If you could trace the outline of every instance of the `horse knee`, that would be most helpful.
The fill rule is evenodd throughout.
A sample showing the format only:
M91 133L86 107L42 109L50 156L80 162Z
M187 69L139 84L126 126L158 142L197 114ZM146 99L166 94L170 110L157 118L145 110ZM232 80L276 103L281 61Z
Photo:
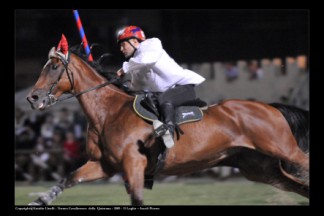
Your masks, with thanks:
M147 165L147 159L143 156L142 155L136 158L125 158L123 166L124 166L125 173L127 178L132 185L132 183L133 181L140 180L144 179L144 174L145 168Z

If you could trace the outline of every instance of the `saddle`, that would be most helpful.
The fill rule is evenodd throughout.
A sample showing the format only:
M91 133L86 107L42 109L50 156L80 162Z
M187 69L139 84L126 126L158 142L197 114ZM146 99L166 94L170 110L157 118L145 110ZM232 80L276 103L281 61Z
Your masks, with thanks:
M190 101L180 106L175 108L175 124L179 125L191 122L193 122L201 120L203 116L203 107L207 107L207 103L199 99L195 99L197 100ZM149 93L145 93L145 94L136 95L133 104L133 108L136 113L142 118L148 121L153 123L156 120L160 120L160 116L157 107Z

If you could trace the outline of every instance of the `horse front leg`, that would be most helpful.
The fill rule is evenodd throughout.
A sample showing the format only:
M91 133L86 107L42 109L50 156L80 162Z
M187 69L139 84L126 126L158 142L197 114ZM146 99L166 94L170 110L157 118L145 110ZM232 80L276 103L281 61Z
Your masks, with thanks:
M47 192L42 195L36 200L28 204L29 205L48 205L54 201L63 191L64 189L69 188L79 183L83 182L87 182L97 180L102 178L107 177L107 174L103 171L101 163L98 161L88 161L88 162L75 171L70 173L67 177L63 178L58 184L54 186ZM112 174L108 176L112 176L114 174Z
M144 178L144 172L147 164L147 160L146 159L143 155L139 154L135 156L136 155L132 155L128 154L124 160L123 165L125 173L125 178L127 179L129 186L129 191L131 198L131 205L137 206L142 205L143 205L143 200Z

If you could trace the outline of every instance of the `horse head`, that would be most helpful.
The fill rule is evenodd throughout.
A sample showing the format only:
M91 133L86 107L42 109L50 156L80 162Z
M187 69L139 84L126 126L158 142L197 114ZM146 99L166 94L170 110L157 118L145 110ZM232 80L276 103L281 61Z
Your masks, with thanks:
M68 66L70 59L70 53L68 50L68 43L64 35L62 33L62 37L56 49L54 46L49 52L48 59L49 59L43 68L37 82L29 93L26 99L27 99L33 109L43 110L47 108L56 103L58 97L64 93L68 93L72 91L74 86L74 81L72 72L69 70Z

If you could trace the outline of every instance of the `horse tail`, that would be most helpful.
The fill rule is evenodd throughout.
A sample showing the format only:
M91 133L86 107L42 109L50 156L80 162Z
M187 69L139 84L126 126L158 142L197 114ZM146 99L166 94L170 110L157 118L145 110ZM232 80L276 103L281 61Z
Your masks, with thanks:
M274 107L280 111L283 115L288 123L293 134L298 144L298 145L303 152L308 153L309 151L309 111L298 108L293 106L276 103L272 103L268 105L270 105Z
M268 105L270 105L275 108L279 110L285 118L288 123L293 134L297 142L299 147L305 154L309 154L309 111L298 108L293 106L276 103L272 103ZM280 161L280 168L282 168L287 172L290 174L300 177L302 177L298 171L298 167L295 166L284 161Z

